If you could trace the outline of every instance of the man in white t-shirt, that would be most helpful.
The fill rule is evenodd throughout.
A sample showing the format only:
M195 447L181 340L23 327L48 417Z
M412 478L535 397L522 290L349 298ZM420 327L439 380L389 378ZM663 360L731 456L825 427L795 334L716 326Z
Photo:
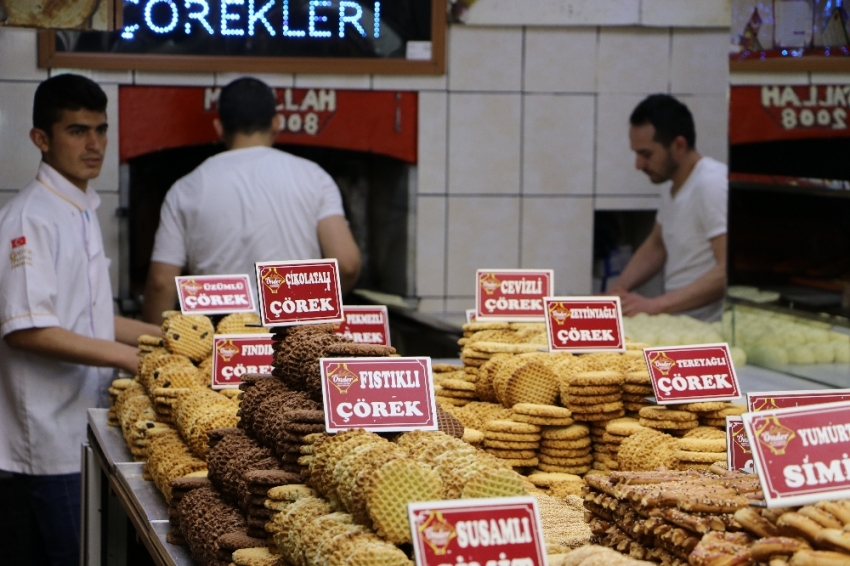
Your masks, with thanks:
M51 566L79 564L81 473L80 447L86 438L87 408L98 407L117 367L135 374L138 363L136 343L140 334L159 333L158 327L114 315L108 268L96 211L101 199L87 183L100 174L107 140L106 94L92 81L81 76L66 74L46 80L36 89L30 138L43 156L35 179L0 209L0 338L0 470L11 472L15 488L25 494L34 515L47 558ZM3 510L8 516L25 517L27 513L11 508Z
M192 275L254 273L254 262L262 261L334 258L338 261L343 292L350 290L356 282L360 269L360 253L345 218L340 193L332 178L315 163L272 148L281 118L275 112L276 100L270 88L256 78L236 79L221 90L219 101L219 117L213 124L228 150L208 159L192 172L179 180L169 190L162 208L145 292L144 319L150 322L160 322L163 311L174 307L176 299L175 277L184 271Z
M609 293L620 295L624 314L629 316L640 313L683 313L705 321L720 320L726 285L727 181L727 166L709 157L702 157L695 147L696 136L693 119L687 107L670 95L656 94L648 97L636 107L631 116L629 134L631 148L636 154L636 168L647 174L653 183L660 184L671 181L669 190L663 189L655 226L647 239L638 249ZM631 291L664 269L665 293L656 297L644 297Z

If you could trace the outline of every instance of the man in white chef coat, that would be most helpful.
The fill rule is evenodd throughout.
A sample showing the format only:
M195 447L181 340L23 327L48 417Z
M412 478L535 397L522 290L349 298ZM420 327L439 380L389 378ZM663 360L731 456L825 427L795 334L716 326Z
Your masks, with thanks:
M27 494L51 565L78 565L80 532L80 446L86 435L86 409L97 406L117 367L135 374L138 359L135 344L140 333L158 333L157 327L114 315L108 267L96 211L101 199L87 183L100 173L107 141L106 94L93 81L77 75L60 75L44 81L36 90L30 139L43 155L35 179L0 209L0 246L5 246L0 263L0 470L13 473L14 479Z
M664 94L656 94L648 97L635 108L630 118L629 136L631 148L636 154L635 167L644 172L654 184L672 183L661 190L661 201L653 230L637 250L609 293L620 295L624 315L629 316L640 313L683 313L708 322L720 320L726 287L726 249L728 181L726 165L709 157L702 156L695 148L696 136L692 115L686 106L671 96ZM656 297L644 297L632 290L663 270L666 293Z
M228 150L208 159L189 174L180 179L170 188L163 204L144 295L144 319L155 324L162 321L162 311L174 308L177 292L174 278L185 271L193 275L241 273L254 274L254 262L263 261L337 258L343 294L352 289L359 275L361 262L360 253L344 215L342 199L334 180L317 164L273 148L282 117L276 113L276 99L271 89L258 79L244 77L233 81L222 89L219 99L219 116L213 125Z

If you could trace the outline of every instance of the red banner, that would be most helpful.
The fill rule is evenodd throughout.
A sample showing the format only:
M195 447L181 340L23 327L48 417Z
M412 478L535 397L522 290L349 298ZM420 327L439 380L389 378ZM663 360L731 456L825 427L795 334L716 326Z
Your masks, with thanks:
M326 431L333 432L361 428L375 432L388 432L418 430L437 430L435 397L432 383L430 358L385 357L381 358L321 358L320 363L326 423Z
M181 310L182 314L227 314L239 312L255 312L256 308L253 295L251 291L248 275L211 275L207 276L179 276L175 278Z
M730 103L729 130L730 144L735 144L816 138L850 137L850 119L847 114L850 103L850 85L808 85L802 86L781 85L731 86Z
M474 499L408 503L408 514L417 566L491 565L500 564L530 566L543 566L547 565L545 548L536 500L531 497L514 497L508 498Z
M844 499L850 497L850 459L846 458L850 447L850 402L808 406L742 414L744 425L751 441L755 465L768 507L804 505L822 500Z
M742 419L738 416L726 416L727 452L727 468L730 470L744 471L750 473L754 472L754 466L749 438L744 428Z
M287 89L275 89L278 102L277 110L282 120L282 127L275 139L275 143L338 148L386 155L411 163L417 162L417 124L418 102L417 94L412 92L370 91L355 91L327 89ZM213 126L213 119L218 116L217 101L221 89L216 87L180 87L124 86L119 88L119 158L122 163L140 155L171 148L215 143L219 141Z
M528 270L524 269L506 270L478 269L476 273L476 320L481 321L491 320L506 321L541 321L545 317L542 299L553 293L553 270Z
M800 406L850 401L850 389L842 389L840 390L811 390L789 391L763 392L747 393L748 407L749 411L754 412L776 409L788 408Z
M356 343L373 344L390 346L390 332L387 307L383 305L376 306L343 306L343 313L345 318L344 322L335 325L334 333L352 340Z
M543 302L546 313L546 322L549 351L566 351L576 353L583 353L607 351L612 352L625 352L625 337L623 329L621 306L619 297L546 297Z
M741 392L727 344L706 344L708 345L648 348L644 349L644 355L649 371L658 405L707 401L730 400L740 397Z
M261 317L263 326L286 326L300 324L335 323L343 321L341 288L339 279L337 259L327 260L297 260L281 262L263 262L255 264Z
M215 335L213 346L212 389L237 388L241 382L241 376L247 373L271 373L274 353L272 346L272 334L235 334L231 335Z

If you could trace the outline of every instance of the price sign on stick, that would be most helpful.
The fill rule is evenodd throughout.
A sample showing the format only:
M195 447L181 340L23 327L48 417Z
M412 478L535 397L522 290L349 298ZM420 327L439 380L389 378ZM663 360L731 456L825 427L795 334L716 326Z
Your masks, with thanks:
M271 373L274 354L272 347L272 334L247 334L215 335L213 344L212 389L236 388L241 382L241 376L247 373Z
M731 400L740 397L740 389L727 344L705 344L707 345L645 348L644 353L658 405L709 401Z
M480 566L499 564L530 566L545 566L547 562L537 502L533 497L514 497L510 498L470 499L408 503L408 514L417 566L452 566L476 564Z
M426 357L376 357L372 358L324 358L320 359L321 382L325 409L326 431L331 432L360 428L374 432L388 432L418 430L437 430L436 405L431 370L431 359Z
M505 321L542 321L544 317L543 298L552 294L554 288L553 279L553 270L535 270L521 269L509 270L479 269L476 273L476 305L475 320L480 321L492 320Z
M248 275L208 275L206 276L179 276L175 278L180 306L182 314L202 314L206 315L235 313L240 312L255 312L256 308L248 277Z
M850 401L850 389L838 389L836 390L811 390L789 391L759 392L747 393L748 410L752 412L793 407L846 401Z
M375 306L343 306L345 321L335 326L334 333L352 340L356 343L370 344L390 346L390 334L388 312L387 306L381 305Z
M727 435L727 469L743 471L750 473L755 472L749 438L744 428L742 419L738 416L726 416L727 425L726 429Z
M625 336L623 330L622 316L619 297L545 297L544 302L549 351L566 351L574 353L611 352L625 352Z
M742 419L751 442L753 459L768 507L805 505L822 500L836 500L850 497L850 426L850 401L823 405L814 405L757 412L743 413Z
M314 260L255 263L262 325L267 326L286 326L300 324L335 323L343 322L342 300L337 259Z

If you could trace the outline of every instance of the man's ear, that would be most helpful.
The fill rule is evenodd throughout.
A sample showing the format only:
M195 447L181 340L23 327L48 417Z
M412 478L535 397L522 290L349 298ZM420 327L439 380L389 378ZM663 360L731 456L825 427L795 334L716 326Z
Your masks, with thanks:
M30 138L34 145L43 153L49 152L50 146L50 136L42 129L33 127L30 131Z
M275 113L272 122L272 132L274 136L280 131L282 124L283 117L281 114Z
M685 137L680 135L675 138L674 139L671 144L675 154L679 156L683 155L688 152L688 143Z
M223 126L219 118L214 118L213 125L217 135L220 140L224 141L224 133Z

